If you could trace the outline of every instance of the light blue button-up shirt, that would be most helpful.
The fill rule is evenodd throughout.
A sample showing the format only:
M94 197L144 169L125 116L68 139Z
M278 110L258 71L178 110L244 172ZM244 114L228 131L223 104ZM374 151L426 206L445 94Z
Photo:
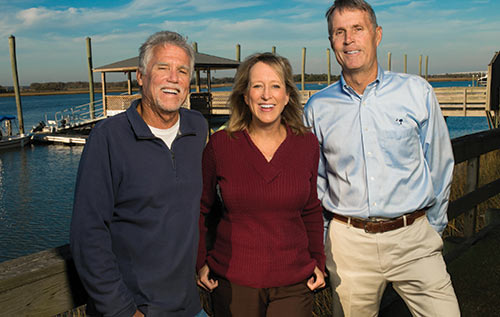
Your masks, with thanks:
M429 221L436 231L442 233L447 224L447 209L454 162L448 130L432 87L423 79L417 76L383 71L379 66L377 79L366 87L362 96L358 94L346 84L344 78L320 91L310 98L304 110L304 120L318 138L321 149L318 178L318 196L327 211L343 215L363 218L374 217L386 217L393 218L422 208L431 206L427 213Z

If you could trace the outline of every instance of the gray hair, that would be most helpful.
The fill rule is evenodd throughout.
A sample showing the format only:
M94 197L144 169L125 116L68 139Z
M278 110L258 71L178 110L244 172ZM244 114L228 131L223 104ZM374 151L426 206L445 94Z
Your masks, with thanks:
M188 56L190 60L190 75L194 71L195 55L194 50L191 45L189 45L184 37L179 34L175 32L169 31L159 31L159 32L152 34L141 46L139 50L139 72L145 76L147 67L153 51L157 46L174 45L184 50Z
M328 9L325 15L328 25L328 31L330 39L333 33L332 26L332 20L334 11L337 10L341 12L346 9L351 10L355 9L367 12L374 29L378 26L376 16L374 11L370 4L363 0L335 0L334 4Z

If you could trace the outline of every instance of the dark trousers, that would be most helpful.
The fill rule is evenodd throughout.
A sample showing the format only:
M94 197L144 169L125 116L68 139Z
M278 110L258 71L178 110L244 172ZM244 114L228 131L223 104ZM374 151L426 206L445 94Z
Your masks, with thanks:
M306 281L287 286L267 288L255 288L238 285L220 277L215 277L218 281L219 285L211 294L214 316L219 317L233 316L238 317L280 317L284 316L291 317L308 317L312 316L312 308L314 296L312 291L307 287Z

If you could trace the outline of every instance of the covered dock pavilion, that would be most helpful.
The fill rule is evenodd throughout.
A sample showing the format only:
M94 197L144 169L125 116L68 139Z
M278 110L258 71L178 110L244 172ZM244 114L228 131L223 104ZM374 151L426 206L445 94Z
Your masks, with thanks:
M123 60L99 67L93 69L93 72L101 72L103 112L105 117L122 111L126 109L134 99L140 98L140 94L132 94L132 73L138 71L139 57L135 57ZM208 115L212 100L211 87L211 72L214 70L225 70L238 68L240 62L238 61L221 57L195 52L195 91L191 93L188 101L188 105ZM126 95L108 95L106 87L106 73L125 73L127 76L128 90ZM206 85L208 91L202 92L201 86L200 73L205 71L207 78Z

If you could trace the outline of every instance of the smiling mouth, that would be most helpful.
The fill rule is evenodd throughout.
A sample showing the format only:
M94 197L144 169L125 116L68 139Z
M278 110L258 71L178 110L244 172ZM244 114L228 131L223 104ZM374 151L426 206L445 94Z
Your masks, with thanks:
M350 51L346 51L345 54L352 55L352 54L356 54L360 52L359 50L354 50Z
M270 109L274 107L276 105L270 104L261 104L260 107L264 109Z
M179 90L177 89L168 88L164 88L160 90L164 93L177 95L179 92Z

